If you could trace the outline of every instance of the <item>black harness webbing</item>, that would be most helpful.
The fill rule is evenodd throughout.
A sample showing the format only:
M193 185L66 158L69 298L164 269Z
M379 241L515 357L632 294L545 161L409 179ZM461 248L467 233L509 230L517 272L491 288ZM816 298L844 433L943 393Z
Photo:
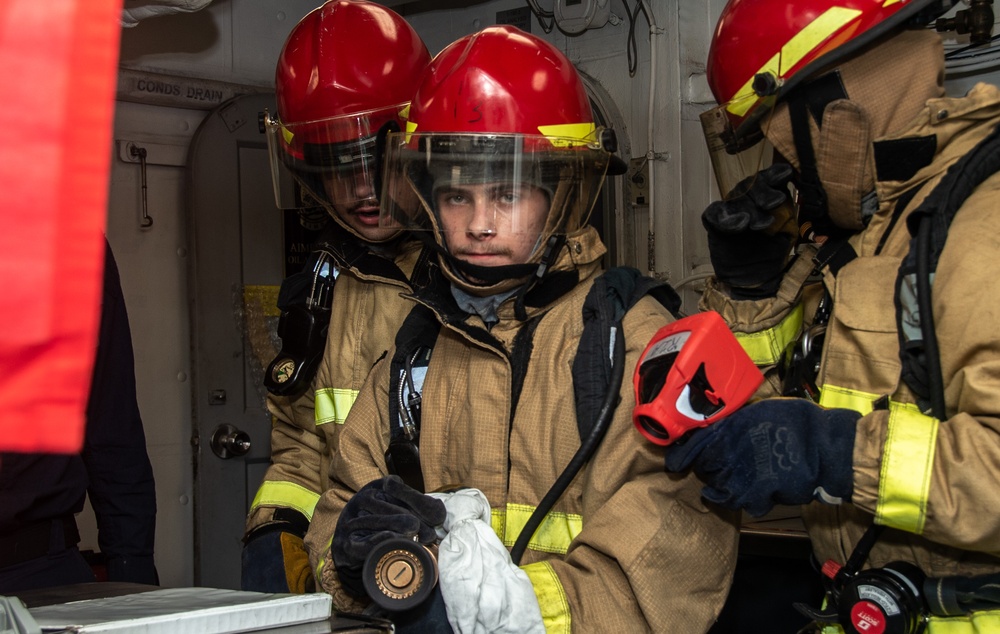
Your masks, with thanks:
M951 223L964 202L983 181L1000 170L1000 125L949 169L934 189L906 219L911 236L909 251L900 266L896 284L895 298L902 367L902 378L918 397L918 405L940 420L945 420L944 389L931 302L931 286L938 262L946 241Z
M617 267L609 270L596 279L585 300L582 312L584 328L573 365L573 379L578 429L582 440L589 438L598 422L598 414L612 378L613 337L621 338L620 323L625 313L643 296L649 294L662 303L675 317L679 316L680 297L667 283L644 276L632 267ZM386 456L388 469L418 490L423 490L423 479L419 466L419 428L420 388L406 384L407 377L413 377L413 360L429 362L440 328L441 319L460 327L457 307L450 301L432 308L422 303L413 308L396 335L396 351L391 362L389 396L390 444ZM512 371L512 418L517 405L533 346L533 335L542 318L529 320L515 339L514 349L510 355ZM503 347L497 342L484 341L484 333L469 331L478 339L502 351ZM435 296L449 298L447 290L441 286Z

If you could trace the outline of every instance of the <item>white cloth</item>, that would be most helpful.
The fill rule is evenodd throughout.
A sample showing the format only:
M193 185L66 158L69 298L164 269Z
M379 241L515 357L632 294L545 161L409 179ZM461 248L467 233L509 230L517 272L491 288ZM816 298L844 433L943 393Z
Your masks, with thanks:
M212 0L126 0L122 12L120 21L122 27L129 28L135 27L144 19L183 12L193 12L198 11L208 6Z
M539 606L530 580L525 572L513 564L508 551L491 528L489 504L484 494L476 489L461 489L455 492L429 494L444 501L447 512L444 528L445 534L440 542L438 554L439 584L450 624L457 634L507 633L512 634L544 634L545 630Z

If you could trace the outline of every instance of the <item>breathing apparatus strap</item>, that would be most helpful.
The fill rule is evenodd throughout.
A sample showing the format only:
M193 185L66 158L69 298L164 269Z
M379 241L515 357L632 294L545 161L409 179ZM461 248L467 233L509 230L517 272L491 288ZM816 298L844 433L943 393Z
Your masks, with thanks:
M425 372L441 326L434 312L424 304L417 304L406 317L397 333L395 341L396 351L390 362L389 408L390 440L385 456L389 473L398 475L411 487L423 493L424 483L419 458L419 434L423 376L415 373L418 365Z
M607 386L611 382L612 372L617 370L613 356L614 344L613 337L620 334L620 322L627 311L642 297L648 294L654 297L678 319L682 316L679 310L681 301L675 290L666 282L642 275L638 270L630 267L616 267L607 271L595 281L585 300L582 311L584 328L572 368L578 427L581 439L586 439L598 422L597 417Z
M975 611L1000 609L1000 572L969 577L928 578L924 583L923 594L931 613L940 616L963 616Z
M935 271L946 241L950 225L963 203L982 182L1000 170L1000 125L972 150L951 166L936 187L907 218L907 226L912 236L908 253L900 266L896 284L897 327L900 343L900 355L903 367L902 378L918 398L918 404L923 411L929 411L940 420L945 420L944 390L931 303L931 288Z
M607 271L595 280L585 299L582 311L584 326L572 369L578 429L581 437L581 446L530 516L511 549L511 560L518 565L531 538L546 516L580 470L593 455L607 431L619 402L619 395L625 369L625 344L622 321L627 311L645 295L650 294L661 302L675 317L679 317L680 297L668 284L643 275L632 267L617 267Z

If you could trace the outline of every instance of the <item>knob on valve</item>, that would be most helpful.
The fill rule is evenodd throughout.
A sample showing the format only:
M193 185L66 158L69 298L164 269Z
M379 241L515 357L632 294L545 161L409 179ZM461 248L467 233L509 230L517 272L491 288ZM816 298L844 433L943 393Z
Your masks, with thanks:
M402 538L388 540L377 545L368 556L365 562L362 576L365 589L374 602L384 609L395 612L408 610L420 604L429 597L438 581L437 552L437 545L426 546L416 541Z

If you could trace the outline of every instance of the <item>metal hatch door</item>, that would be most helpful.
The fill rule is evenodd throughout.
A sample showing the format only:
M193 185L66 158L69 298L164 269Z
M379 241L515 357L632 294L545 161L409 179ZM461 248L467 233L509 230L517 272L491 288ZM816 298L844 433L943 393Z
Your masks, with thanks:
M274 332L277 319L275 300L283 275L283 215L274 204L265 137L259 130L258 114L266 108L274 111L274 94L259 94L234 97L209 114L194 135L188 160L189 230L192 258L189 274L192 323L192 436L195 502L194 509L194 585L239 589L241 540L247 510L269 460L270 420L265 409L261 375L274 353Z

